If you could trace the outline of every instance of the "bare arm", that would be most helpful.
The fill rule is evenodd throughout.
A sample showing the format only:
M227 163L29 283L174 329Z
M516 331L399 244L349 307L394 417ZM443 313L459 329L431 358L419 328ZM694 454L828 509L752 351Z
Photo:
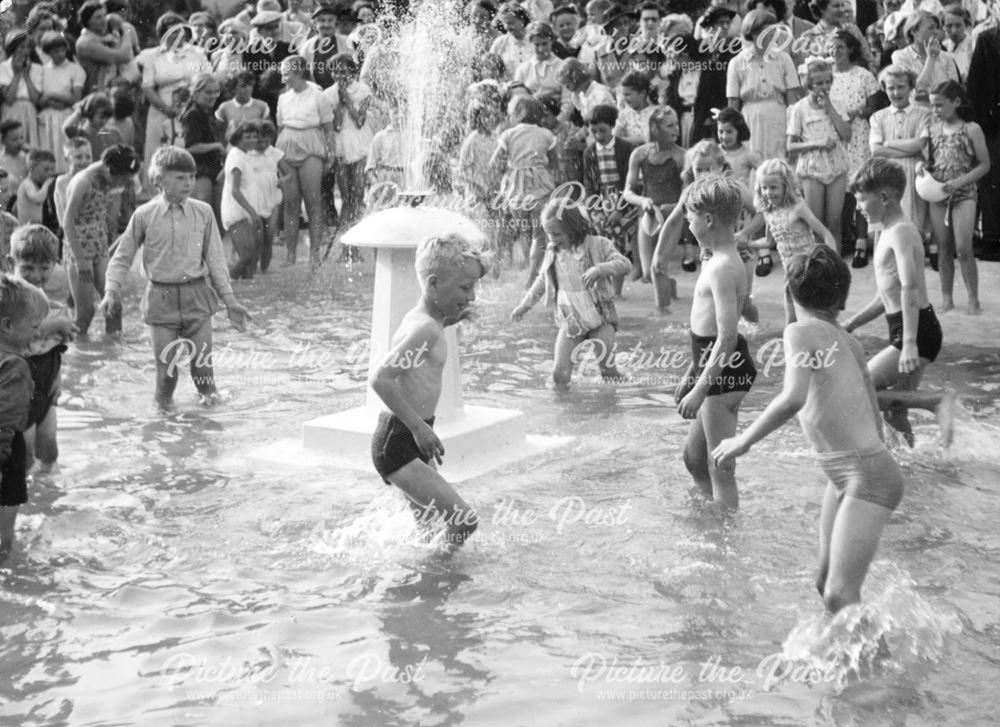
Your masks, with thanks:
M131 45L127 37L121 36L117 48L112 49L95 39L85 38L78 39L76 49L78 58L109 64L122 63L131 60L133 56Z
M804 202L800 201L796 206L795 210L795 214L807 224L814 232L820 236L829 247L836 250L837 247L835 239L831 232L824 226L811 210Z
M875 297L860 311L846 321L843 325L844 329L849 333L866 324L878 317L884 314L885 310L884 304L880 296L876 293Z
M409 371L394 363L403 360L413 360L415 354L432 349L442 334L442 328L430 320L418 325L411 324L410 328L392 348L370 375L369 384L391 412L397 417L413 432L428 426L411 403L407 400L399 386L398 379Z
M977 163L973 169L948 183L954 190L977 181L989 173L991 165L984 135L980 126L975 123L968 123L965 128L972 143Z
M923 246L916 232L911 240L902 234L894 241L891 248L895 257L899 277L901 294L901 309L903 321L903 340L899 363L899 370L905 373L913 370L919 365L916 341L919 315L919 294L918 275L923 277L923 269L918 270L908 247L912 244Z
M639 188L641 162L647 151L642 146L632 151L630 156L625 188L622 193L623 198L628 202L639 207L644 211L652 205L652 201L647 197L642 196L635 191Z
M260 221L260 216L248 201L242 191L242 171L238 168L233 168L230 173L232 181L231 186L231 193L234 200L244 209L249 213L251 221L255 224Z

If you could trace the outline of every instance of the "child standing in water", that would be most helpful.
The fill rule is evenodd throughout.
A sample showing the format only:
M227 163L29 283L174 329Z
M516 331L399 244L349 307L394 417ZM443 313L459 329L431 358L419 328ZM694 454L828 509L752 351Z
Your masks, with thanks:
M789 155L796 156L795 171L801 180L806 203L813 213L833 233L836 249L840 251L841 223L849 164L845 144L850 141L852 132L849 121L842 118L831 102L829 92L833 84L833 69L825 60L814 59L807 62L806 84L809 94L789 108L787 130Z
M572 376L574 351L586 340L595 340L598 344L595 351L603 380L615 380L622 377L612 363L618 319L613 300L612 279L628 272L630 265L628 259L616 250L612 241L604 237L588 235L589 226L582 212L567 199L552 199L541 212L541 222L549 241L538 276L520 304L512 313L511 319L518 322L545 294L547 301L555 301L555 319L559 328L555 344L553 382L559 388L567 387Z
M190 197L195 187L196 165L188 151L174 147L164 147L155 151L150 171L152 182L162 190L158 196L136 209L107 268L107 286L100 308L107 315L121 315L121 289L135 255L142 249L142 274L148 282L141 305L143 319L150 327L156 370L156 403L163 411L172 408L172 399L178 376L177 366L188 362L202 403L214 403L218 398L211 361L212 339L212 317L217 308L217 295L223 299L231 322L237 330L243 331L251 317L233 294L220 236L211 206Z
M695 285L690 318L690 331L693 361L675 393L678 411L683 418L692 420L684 453L685 465L704 495L711 498L726 511L738 510L739 500L733 467L720 468L709 455L719 443L735 434L740 404L757 376L746 339L736 331L741 310L749 298L749 288L745 266L736 247L735 227L744 204L743 187L732 176L712 175L694 181L686 191L685 212L691 231L701 246L711 251L712 257L704 262Z
M837 252L825 246L815 246L807 253L793 256L786 267L787 289L794 304L797 322L790 323L784 330L785 369L783 390L742 434L721 441L711 453L715 468L728 468L753 445L774 431L796 414L806 437L818 455L819 465L829 480L820 517L819 571L816 584L830 614L859 601L861 588L877 548L882 530L902 498L904 483L902 473L884 443L875 392L859 342L838 324L837 317L845 306L850 284L850 271Z
M931 105L935 118L927 131L931 164L927 169L937 181L944 182L944 190L949 196L941 202L931 202L929 206L932 234L939 252L939 268L943 301L942 311L953 310L954 260L956 254L968 295L968 313L975 315L981 312L978 290L978 272L972 244L976 219L977 181L990 172L990 160L983 131L976 122L967 122L959 116L959 109L965 101L965 91L957 81L948 81L935 88L931 96Z
M544 251L539 220L541 211L554 187L552 172L559 164L556 138L551 131L540 126L544 113L542 103L528 95L511 100L509 116L513 126L500 134L497 149L491 161L492 168L501 174L499 199L503 208L510 212L517 227L518 239L529 239L525 249L529 263L529 273L526 287L530 287L538 272Z
M421 299L403 318L392 340L391 349L369 378L369 384L389 409L382 412L372 442L372 456L375 469L387 484L395 484L406 496L419 524L427 524L430 519L443 518L447 528L446 538L450 546L460 546L478 528L478 515L439 473L434 465L443 461L444 447L432 427L441 391L443 370L447 357L446 327L454 325L467 317L469 306L474 302L477 282L487 273L488 265L481 252L466 240L456 235L429 238L420 243L416 252L416 268L422 291ZM404 361L413 365L400 365Z

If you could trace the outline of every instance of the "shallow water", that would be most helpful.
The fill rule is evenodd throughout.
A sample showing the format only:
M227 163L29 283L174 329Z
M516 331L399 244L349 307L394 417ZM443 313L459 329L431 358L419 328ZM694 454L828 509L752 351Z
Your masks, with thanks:
M866 587L866 605L825 626L814 587L815 529L823 485L796 425L788 425L740 462L741 513L723 525L693 497L679 456L687 426L676 414L665 382L679 371L648 367L636 373L664 382L613 389L598 384L592 363L579 370L569 395L547 389L553 327L542 306L516 327L504 322L520 294L517 275L483 281L479 319L462 330L466 401L528 411L531 433L575 436L573 444L461 484L461 492L481 511L482 527L466 548L449 559L418 537L401 497L372 474L277 466L248 457L259 445L297 437L301 421L363 402L372 277L369 264L308 279L302 270L281 270L236 288L255 316L254 329L243 337L217 319L217 350L243 353L219 358L216 375L231 398L213 410L199 408L189 380L178 387L178 414L165 418L152 411L152 356L131 295L123 344L88 343L66 355L59 470L37 478L19 521L22 551L0 571L0 724L7 725L662 725L982 725L996 723L1000 643L997 425L995 351L950 347L927 377L928 389L957 385L966 403L951 454L938 452L933 421L917 416L918 448L898 453L909 482L903 504L893 517ZM664 323L623 305L620 348L685 350L681 314ZM778 369L763 375L744 403L744 422L759 412L781 383ZM778 332L773 324L757 330L752 349Z

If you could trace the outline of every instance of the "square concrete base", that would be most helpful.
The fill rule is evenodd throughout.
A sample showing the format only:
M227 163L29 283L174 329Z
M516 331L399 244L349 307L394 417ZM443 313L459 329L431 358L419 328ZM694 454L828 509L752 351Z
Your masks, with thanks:
M445 448L444 462L439 469L446 479L455 482L471 479L501 466L534 456L572 441L573 437L547 437L525 434L525 415L518 411L477 406L465 406L461 417L434 426ZM337 467L371 472L376 477L371 460L371 437L378 420L378 410L370 407L361 407L308 421L303 425L301 442L291 440L276 442L256 450L250 455L255 459L288 465Z

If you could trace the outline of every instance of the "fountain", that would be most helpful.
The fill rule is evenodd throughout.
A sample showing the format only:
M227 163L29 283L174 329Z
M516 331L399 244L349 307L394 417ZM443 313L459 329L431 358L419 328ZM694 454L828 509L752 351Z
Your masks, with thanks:
M422 205L430 186L426 179L432 138L445 129L462 128L463 107L455 78L459 69L467 69L475 52L470 31L454 31L463 26L456 4L426 1L418 6L411 20L398 28L395 50L369 64L369 80L376 93L397 107L402 146L408 155L405 178L407 189L395 197L402 205L371 213L341 237L342 243L376 250L375 290L369 356L369 374L390 348L391 339L405 313L419 300L420 290L415 270L415 249L421 239L455 232L482 244L485 236L471 220L455 211ZM448 356L443 372L442 393L436 412L435 429L446 450L442 473L452 481L466 479L565 442L567 438L527 436L523 412L463 404L458 340L455 326L446 329ZM341 466L371 470L370 443L382 402L369 387L364 406L307 421L302 428L303 461L309 462L317 456Z

